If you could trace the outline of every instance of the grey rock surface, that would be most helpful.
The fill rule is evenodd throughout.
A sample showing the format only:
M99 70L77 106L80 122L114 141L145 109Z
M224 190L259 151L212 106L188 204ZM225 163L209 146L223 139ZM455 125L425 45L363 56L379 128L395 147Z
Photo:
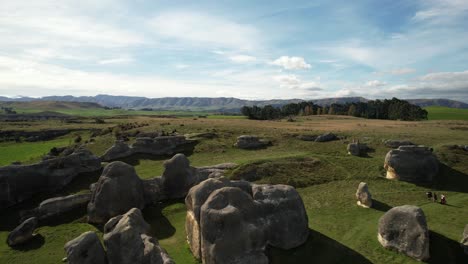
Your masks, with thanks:
M32 211L31 213L35 216L40 220L51 218L81 207L85 208L90 200L91 198L91 193L83 193L81 194L77 194L61 197L56 197L45 200L41 202L39 206Z
M355 195L357 200L357 204L365 208L369 208L372 207L372 197L370 192L369 192L367 183L363 182L362 181L359 185Z
M62 188L71 182L75 177L81 173L93 172L101 170L100 159L84 148L79 148L69 155L61 157L54 158L31 165L13 165L0 167L0 210L7 207L14 205L31 197L35 194L54 191Z
M137 208L132 208L126 213L110 219L104 226L104 243L107 249L107 255L109 264L132 264L136 263L143 264L173 264L174 262L170 258L165 250L161 248L157 240L149 235L150 227L143 218L141 211Z
M327 134L319 135L315 140L315 142L326 142L336 140L339 138L334 134L332 133L325 133Z
M462 235L462 238L460 242L461 246L463 249L465 254L468 254L468 224L467 224L464 229L464 231Z
M168 198L181 198L185 197L191 187L199 183L198 175L195 168L190 166L190 163L186 156L182 154L176 154L171 159L164 161L164 171L162 177L161 176L164 196Z
M355 156L363 156L367 153L368 147L367 145L363 143L355 142L356 143L352 143L348 144L347 148L348 154Z
M399 180L417 183L432 182L435 175L437 175L439 168L439 163L437 159L430 149L424 146L401 146L397 149L390 150L387 154L385 158L384 168L387 169L386 178L391 179L397 179Z
M272 143L266 140L262 139L259 138L259 137L251 135L242 135L237 138L236 144L235 142L234 146L243 149L256 149L260 148L265 147L271 144Z
M378 240L384 248L396 250L413 258L422 261L430 258L429 245L429 233L425 216L422 210L418 207L410 205L404 205L402 206L394 207L388 211L380 218L378 226Z
M133 167L125 163L119 161L115 161L108 164L105 168L97 183L96 189L93 191L91 199L88 205L88 221L92 223L104 223L110 218L124 213L133 208L144 208L145 204L145 195L143 183L136 173Z
M92 231L89 231L84 233L72 240L66 243L64 247L67 255L67 263L72 264L107 264L106 254L104 249L96 233Z
M31 217L23 222L12 231L9 234L7 238L7 244L10 246L16 246L27 242L33 238L33 234L35 229L36 229L38 223L38 219L34 217Z

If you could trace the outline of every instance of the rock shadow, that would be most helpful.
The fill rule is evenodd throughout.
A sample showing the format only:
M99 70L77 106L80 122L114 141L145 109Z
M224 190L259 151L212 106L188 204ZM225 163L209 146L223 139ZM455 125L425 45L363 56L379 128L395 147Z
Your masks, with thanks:
M171 224L169 220L162 214L164 208L173 204L183 202L183 200L170 200L161 202L154 205L150 205L144 208L142 212L146 221L151 225L152 233L158 240L168 238L174 235L176 231L175 227Z
M430 254L431 256L427 263L435 264L438 263L468 263L468 255L464 254L464 252L458 241L451 240L443 235L433 231L430 231ZM461 235L463 230L460 230L460 235Z
M27 251L37 249L41 247L45 244L45 238L40 234L35 234L31 239L23 244L12 246L11 248L18 251Z
M362 255L333 239L332 239L317 231L309 229L309 237L305 244L293 249L286 250L270 247L267 248L267 253L270 263L274 264L278 263L335 263L339 264L346 263L354 263L367 264L373 263Z
M461 192L468 193L468 175L462 172L452 168L442 163L439 163L439 172L434 178L431 186L430 187L439 191L446 191Z
M372 200L373 204L372 202L372 208L377 210L379 211L386 212L392 208L392 207L387 204L374 199Z

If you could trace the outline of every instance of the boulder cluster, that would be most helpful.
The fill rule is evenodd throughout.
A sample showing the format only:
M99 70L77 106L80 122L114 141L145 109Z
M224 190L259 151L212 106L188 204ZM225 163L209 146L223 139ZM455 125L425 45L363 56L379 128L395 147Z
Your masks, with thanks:
M144 219L140 210L136 208L133 208L124 214L112 218L104 225L104 243L106 252L95 232L86 232L65 244L64 248L67 254L67 262L70 264L132 264L136 263L147 264L172 264L174 263L165 250L159 245L158 240L150 235L150 226Z
M192 145L197 141L193 140L189 140L184 137L186 136L161 136L157 137L137 137L136 142L129 146L123 141L119 140L114 143L100 158L104 161L110 161L119 159L127 157L136 154L165 155L172 155L175 153L182 152L190 149Z
M101 163L100 159L89 151L83 148L79 148L69 155L62 156L50 159L31 165L13 165L0 167L0 210L18 203L27 199L40 192L51 192L62 188L72 181L75 177L81 173L93 172L101 170Z
M436 174L438 173L439 163L437 159L429 147L422 146L401 146L396 149L390 150L387 154L385 158L384 168L387 170L386 178L391 179L396 179L409 182L420 183L431 182Z
M186 230L188 241L193 255L204 263L269 263L264 251L266 246L272 246L283 249L291 249L304 243L307 239L309 233L307 216L302 199L293 187L285 185L258 185L243 181L231 181L223 179L208 179L193 187L188 194L185 201L187 207Z

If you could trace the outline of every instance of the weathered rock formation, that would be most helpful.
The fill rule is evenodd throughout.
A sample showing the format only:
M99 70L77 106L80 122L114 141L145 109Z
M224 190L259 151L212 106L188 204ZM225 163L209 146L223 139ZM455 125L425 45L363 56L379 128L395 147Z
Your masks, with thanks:
M38 222L37 218L33 217L26 220L17 227L12 231L9 234L7 240L7 244L10 246L14 246L25 243L26 242L30 240L33 236L34 230L36 229Z
M424 146L401 146L397 149L390 150L387 154L385 158L384 168L387 170L386 177L389 179L396 179L404 181L419 183L422 182L431 182L434 176L438 173L439 163L437 159L430 149Z
M332 133L325 133L327 134L319 135L315 140L315 142L326 142L336 140L339 138L334 134Z
M309 233L308 226L308 220L302 200L294 188L286 185L257 185L242 181L230 181L223 178L205 180L191 189L185 200L187 208L186 225L187 238L192 252L196 258L200 259L204 263L269 263L264 251L267 245L287 249L299 246L306 241Z
M96 233L92 231L89 231L82 234L76 238L70 241L65 244L64 248L67 254L67 263L72 264L107 264L106 254L104 249Z
M34 216L41 220L51 218L81 207L85 208L91 198L91 193L84 193L80 194L76 194L63 197L56 197L45 200L40 203L38 207L24 214L30 216Z
M357 204L365 208L369 208L372 207L372 197L370 192L369 192L367 183L363 182L362 181L359 185L357 190L356 193Z
M150 227L144 220L140 210L136 208L133 208L123 215L116 216L108 221L104 227L104 243L107 249L108 264L132 264L136 263L147 264L170 264L174 263L170 258L166 251L160 246L157 240L149 235Z
M161 178L163 187L162 190L166 198L181 198L185 197L191 187L195 185L199 182L198 174L196 173L196 169L190 166L190 163L186 156L182 154L177 154L170 159L165 161L163 165L165 169Z
M378 228L378 240L384 248L396 250L420 261L429 259L430 255L429 250L429 233L424 212L418 207L409 205L405 205L392 208L388 211L380 218Z
M233 145L236 147L243 149L256 149L260 148L265 147L271 144L271 142L267 140L261 139L259 137L251 135L242 135L237 138L237 142Z
M410 141L406 140L386 140L384 143L385 146L392 148L397 148L401 146L403 146L416 145Z
M148 137L140 137L136 138L136 142L130 146L122 141L116 141L113 146L106 151L100 158L104 161L110 161L130 156L134 154L166 155L171 155L175 153L182 152L191 149L196 141L194 140L188 140L183 136L163 136L154 138Z
M467 224L464 229L463 235L461 240L460 242L461 246L463 249L465 254L468 254L468 224Z
M0 210L25 200L38 193L55 191L62 188L72 181L78 174L97 171L101 169L100 159L85 149L81 148L76 150L70 155L51 159L30 165L12 165L0 168Z
M144 193L144 188L142 182L136 173L133 167L125 163L118 161L109 164L105 167L103 173L100 177L94 190L90 201L88 205L88 221L94 223L104 223L110 218L124 213L133 208L144 208L145 204Z
M356 143L352 143L348 144L347 148L348 154L355 156L362 156L366 154L368 150L369 149L367 145L363 143L355 142Z

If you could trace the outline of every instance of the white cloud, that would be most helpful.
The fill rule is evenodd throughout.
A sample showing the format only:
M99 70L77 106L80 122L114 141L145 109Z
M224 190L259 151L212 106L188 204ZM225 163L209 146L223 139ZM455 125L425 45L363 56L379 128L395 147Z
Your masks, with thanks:
M234 55L229 57L230 60L236 63L248 63L255 62L257 60L256 57L245 55Z
M428 22L432 24L440 24L449 23L453 21L463 15L466 15L468 11L468 2L465 0L422 0L423 9L416 12L412 19L417 22Z
M122 56L114 58L107 59L101 60L98 63L102 65L114 65L127 64L133 62L134 60L132 57L127 55L128 56Z
M410 68L401 68L399 69L395 69L388 71L389 74L396 75L404 75L413 73L417 70Z
M307 69L311 68L311 65L306 62L304 58L300 57L298 57L282 56L270 63L273 65L280 66L284 68L285 69L290 70Z
M293 89L305 90L312 91L319 91L323 90L320 83L319 82L311 81L303 82L298 76L293 74L288 74L290 75L279 75L273 76L273 80L274 80L279 83L280 88Z
M158 15L150 21L150 26L154 29L154 33L165 39L184 42L185 46L201 45L205 47L208 45L214 48L225 48L232 49L249 50L255 48L260 37L259 32L253 27L249 25L243 24L228 20L222 17L218 17L205 14L190 12L167 12Z
M385 86L387 83L377 80L374 80L366 82L365 86L366 85L368 87L378 87Z

